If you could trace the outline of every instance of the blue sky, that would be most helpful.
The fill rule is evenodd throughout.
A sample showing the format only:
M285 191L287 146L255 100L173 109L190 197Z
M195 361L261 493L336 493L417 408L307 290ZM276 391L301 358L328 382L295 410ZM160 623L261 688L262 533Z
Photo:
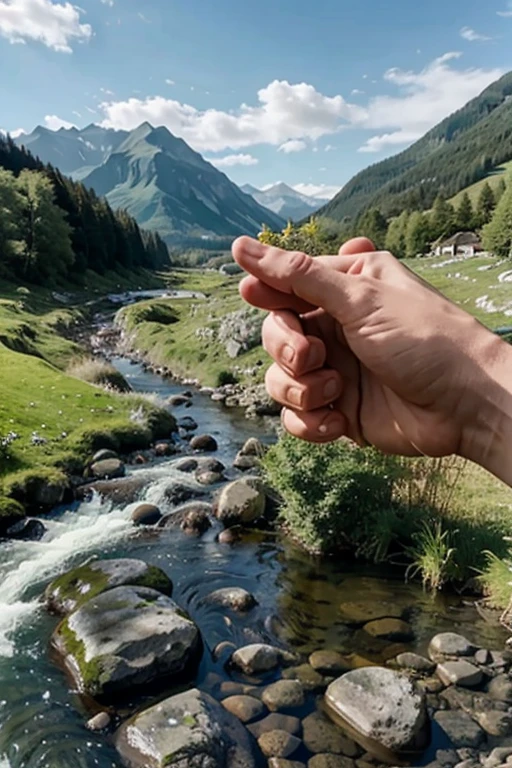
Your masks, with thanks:
M512 67L512 0L432 0L422 3L406 0L254 0L80 0L79 5L51 0L0 0L0 127L7 131L32 130L38 123L54 128L72 123L80 127L93 122L130 130L144 120L166 125L223 170L237 183L249 182L260 187L281 179L302 189L335 191L361 168L401 150Z

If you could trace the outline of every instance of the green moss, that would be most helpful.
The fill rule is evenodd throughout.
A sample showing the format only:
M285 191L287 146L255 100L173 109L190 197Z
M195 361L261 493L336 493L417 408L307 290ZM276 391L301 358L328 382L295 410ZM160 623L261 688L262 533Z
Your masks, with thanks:
M4 497L0 497L0 534L4 532L12 525L25 518L25 512L23 506L18 502L11 498Z
M82 691L94 696L101 692L104 675L104 670L101 658L96 658L88 662L85 658L85 647L82 641L79 640L69 626L67 619L64 619L57 629L57 634L60 642L65 653L73 658L79 671Z
M170 596L172 595L173 585L168 576L159 568L150 564L147 571L141 578L136 581L134 585L151 588L165 595Z
M188 727L194 727L198 724L196 718L192 715L188 714L184 716L182 720L182 724Z
M53 498L61 498L68 486L68 480L63 471L53 467L48 468L33 469L17 472L5 480L3 484L5 495L11 497L26 507L44 506L54 506Z

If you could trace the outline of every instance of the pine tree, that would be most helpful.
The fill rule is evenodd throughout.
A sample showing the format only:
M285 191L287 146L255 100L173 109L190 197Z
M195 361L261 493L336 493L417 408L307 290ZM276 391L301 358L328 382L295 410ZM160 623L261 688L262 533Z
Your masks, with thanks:
M12 172L0 168L0 267L3 273L8 277L8 270L14 268L16 259L20 256L22 243L20 229L23 200L17 189L15 177Z
M475 224L475 217L471 200L467 192L464 192L462 196L458 207L455 214L455 223L457 231L467 231L472 229Z
M455 217L455 212L453 206L448 202L443 194L439 193L434 202L430 215L431 238L435 241L441 238L448 238L453 232Z
M508 184L495 210L491 220L483 229L483 244L484 248L499 257L508 257L512 255L512 180L507 180Z
M385 249L393 253L398 259L405 258L407 252L406 247L406 237L408 222L410 214L407 211L403 211L399 216L391 220L387 233L385 243Z
M357 223L357 229L360 235L368 238L372 240L377 250L380 250L384 248L387 230L387 221L378 208L371 208L361 216Z
M507 185L504 178L502 176L496 186L494 193L496 204L498 203L505 192L507 187Z
M496 206L496 201L494 193L488 182L486 182L482 188L477 202L476 211L476 220L477 226L481 227L488 223L492 219L492 214Z
M413 257L419 254L424 254L429 251L430 247L431 239L430 225L429 218L427 214L415 211L410 216L408 221L405 240L406 242L406 256Z

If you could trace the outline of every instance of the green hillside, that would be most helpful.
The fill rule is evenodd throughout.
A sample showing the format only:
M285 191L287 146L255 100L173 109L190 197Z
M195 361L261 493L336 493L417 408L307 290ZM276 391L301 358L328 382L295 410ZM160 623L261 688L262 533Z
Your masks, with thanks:
M456 208L459 204L463 194L467 192L474 206L477 202L480 194L485 184L488 183L494 191L500 182L500 180L504 180L507 173L512 171L512 160L504 163L491 171L488 176L462 190L455 195L450 201Z
M395 156L369 167L356 175L329 204L320 210L318 215L342 222L346 217L355 218L371 207L378 207L386 217L398 215L402 210L424 210L430 208L440 189L449 197L486 177L491 171L512 159L512 73L508 73L489 87L478 97L440 123L409 148Z

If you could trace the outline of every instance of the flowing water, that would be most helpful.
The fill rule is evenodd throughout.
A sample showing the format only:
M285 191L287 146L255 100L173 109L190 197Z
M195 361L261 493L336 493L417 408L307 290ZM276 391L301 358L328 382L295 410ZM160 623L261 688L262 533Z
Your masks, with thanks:
M302 552L283 536L266 533L252 534L232 546L217 543L215 528L197 540L172 529L157 533L136 531L129 522L132 505L120 509L97 499L57 509L44 521L48 531L39 542L13 542L1 544L0 581L0 768L110 768L121 765L106 737L90 734L83 725L90 713L48 653L49 641L57 620L45 613L39 598L49 579L93 555L138 557L165 570L175 583L174 598L199 625L206 647L196 684L215 694L221 682L229 678L221 662L214 662L211 652L218 642L228 640L238 644L267 640L305 653L322 648L330 648L378 662L398 651L370 641L344 623L339 604L348 601L370 606L380 600L406 609L417 639L407 648L424 652L431 636L438 631L460 631L477 643L490 648L503 647L504 633L482 621L472 605L455 595L427 596L417 584L404 584L402 574L387 570L357 566L339 559L320 562ZM250 435L270 439L263 426L248 421L235 411L224 409L202 394L194 395L194 407L184 413L193 415L201 432L213 434L219 443L219 457L228 467L238 449ZM240 585L254 594L259 606L246 617L234 618L218 607L201 602L212 589ZM183 389L122 359L114 361L136 390L156 393L167 398ZM174 478L191 481L173 468L173 461L134 471L147 474L146 500L157 503L163 499L163 491Z

